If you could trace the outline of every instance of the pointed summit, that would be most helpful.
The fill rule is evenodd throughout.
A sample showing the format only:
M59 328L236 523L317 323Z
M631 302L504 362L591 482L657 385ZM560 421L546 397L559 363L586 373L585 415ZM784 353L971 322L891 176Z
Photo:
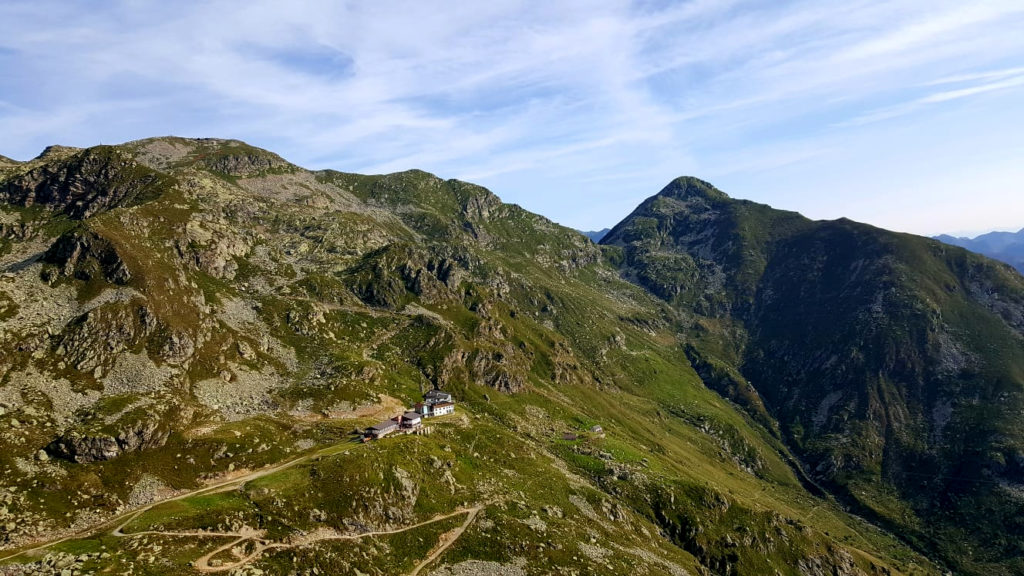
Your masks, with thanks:
M702 198L712 200L727 200L731 198L728 195L706 181L690 176L682 176L675 179L659 192L656 196L675 198L681 200L693 198Z
M709 220L731 219L729 206L745 206L748 202L740 200L734 200L708 182L692 176L682 176L673 180L655 195L646 199L629 215L607 233L601 240L600 244L625 246L641 239L657 243L670 238L689 236L692 230L705 229Z

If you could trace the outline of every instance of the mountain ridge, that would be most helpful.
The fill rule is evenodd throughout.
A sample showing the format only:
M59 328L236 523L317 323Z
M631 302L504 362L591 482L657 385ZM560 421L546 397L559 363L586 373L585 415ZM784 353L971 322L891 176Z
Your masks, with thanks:
M602 228L604 229L587 231L580 230L580 233L587 237L595 243L599 243L602 238L610 231L610 228Z
M992 232L980 235L973 238L961 237L954 237L950 235L939 235L934 238L945 243L966 248L972 251L1012 265L1024 275L1024 228L1017 232Z
M949 452L935 444L958 402L956 390L966 387L1000 395L1013 406L1020 406L1024 344L1024 281L1002 264L925 238L891 232L847 220L815 221L758 204L729 201L718 195L688 195L686 205L675 204L672 191L649 198L601 242L622 251L619 270L680 310L695 312L693 342L687 349L694 364L716 366L723 375L717 389L763 419L768 411L820 481L831 485L848 503L924 545L941 549L962 536L937 535L932 543L906 523L907 509L890 510L896 502L882 493L902 490L917 511L936 510L937 503L919 497L925 481L903 466L931 468L937 476L963 476L955 462L986 446L986 438L1003 437L1009 462L1023 462L1015 408L993 409L991 421L981 423L966 415L959 448ZM966 489L936 480L928 489L947 491L942 498L1001 499L1010 511L1021 505L1009 492ZM1022 481L1020 464L993 467L975 461L970 467L975 483L991 482L990 474L1006 473L1009 485ZM963 505L961 521L979 527L988 520L974 515L972 505ZM1020 557L1021 549L1012 544L989 558ZM998 533L1013 524L1011 513L989 527ZM986 350L985 338L999 343L1000 356ZM959 552L944 553L955 562Z
M824 478L832 491L845 485L812 468L808 480L796 458L843 453L810 430L801 449L781 391L749 375L758 361L772 370L761 333L765 278L785 279L774 270L790 239L815 228L797 215L730 198L703 181L682 178L601 244L500 199L486 188L413 170L384 176L305 170L272 153L237 141L164 137L76 151L65 149L0 170L0 343L14 352L0 360L0 493L14 494L0 518L0 557L32 571L66 561L64 550L73 550L76 569L178 573L204 554L201 544L165 536L199 530L241 534L247 546L284 546L302 533L396 531L386 546L351 549L314 546L254 557L236 569L280 573L317 567L338 573L411 571L449 528L431 524L469 507L477 511L437 561L440 574L481 566L518 574L561 572L679 574L937 574L957 560L887 516L872 526L808 486ZM433 386L454 393L457 415L436 420L432 432L363 443L350 434L412 404ZM118 530L153 532L150 542L133 547L92 526L136 508L141 514ZM300 463L218 494L201 491L242 471L294 460ZM60 533L80 535L44 556L11 554ZM1015 317L999 286L980 286L989 306ZM836 224L854 234L875 235L864 227ZM839 416L826 413L826 425L842 429ZM986 569L1013 569L1011 558ZM165 503L162 494L193 495ZM899 530L917 551L886 530Z

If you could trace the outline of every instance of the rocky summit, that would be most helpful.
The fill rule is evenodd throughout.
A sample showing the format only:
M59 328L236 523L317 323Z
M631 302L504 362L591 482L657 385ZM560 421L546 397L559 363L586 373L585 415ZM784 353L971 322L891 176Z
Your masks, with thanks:
M434 574L831 575L1022 574L1024 566L1024 279L1010 267L946 244L845 221L818 222L729 196L697 178L678 178L594 243L584 235L503 201L481 186L415 171L378 176L307 170L240 141L167 137L82 149L53 146L30 162L0 161L0 574Z

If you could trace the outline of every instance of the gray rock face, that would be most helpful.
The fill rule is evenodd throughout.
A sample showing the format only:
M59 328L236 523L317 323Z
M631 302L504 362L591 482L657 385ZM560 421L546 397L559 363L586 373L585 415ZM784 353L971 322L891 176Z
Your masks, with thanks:
M110 367L118 355L137 345L156 329L157 323L150 311L142 302L136 300L131 302L113 303L95 308L77 318L67 327L56 351L72 366L81 371L92 371L99 367Z
M85 280L89 280L96 276L102 276L112 283L124 285L132 278L131 273L113 245L107 240L90 231L74 230L59 237L44 255L44 261L56 266L61 275Z
M65 213L76 219L83 219L120 205L140 203L158 194L160 190L173 184L173 180L140 164L111 147L100 146L75 153L60 161L45 164L7 182L0 190L0 201L26 206L41 204Z
M162 429L157 421L138 423L134 426L123 429L115 436L105 434L87 435L74 431L67 432L47 446L47 452L78 463L111 460L124 453L160 447L166 443L170 430Z
M829 555L821 557L802 559L798 562L797 569L802 576L860 576L866 574L858 568L850 554L840 548L832 548Z
M201 163L208 169L231 176L239 177L252 176L271 169L287 167L288 163L280 157L266 151L240 145L232 147L224 147L225 153L206 156L202 158Z
M967 285L968 291L971 297L977 302L993 313L997 315L1013 330L1019 335L1024 337L1024 299L1020 298L1018 294L1009 293L998 286L990 276L986 278L980 270L972 272Z
M173 365L180 365L185 363L195 354L196 344L192 337L185 333L173 333L166 341L164 346L161 350L161 356L164 360Z

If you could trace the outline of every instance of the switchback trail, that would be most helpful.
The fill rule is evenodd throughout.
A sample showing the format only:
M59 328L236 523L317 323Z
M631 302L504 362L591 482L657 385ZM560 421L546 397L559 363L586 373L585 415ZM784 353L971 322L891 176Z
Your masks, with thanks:
M1 562L23 555L42 550L65 541L86 537L101 531L106 527L115 524L113 535L120 535L121 529L141 514L157 506L195 496L228 490L250 481L284 470L317 457L334 454L348 447L343 444L336 444L273 466L263 468L233 477L164 499L158 500L139 508L128 511L73 533L37 544L31 547L9 553L0 557Z
M470 508L462 508L409 526L388 530L370 531L357 534L341 534L329 530L301 535L287 542L273 542L263 539L262 531L251 529L244 529L238 532L224 533L196 532L171 532L149 531L134 533L124 533L118 528L114 534L125 538L140 535L151 535L197 537L233 537L233 540L215 549L196 560L192 565L196 570L206 573L215 573L228 571L245 565L257 559L267 550L296 548L327 540L355 540L370 537L402 533L463 514L467 515L466 520L457 528L442 535L431 553L415 567L409 576L415 576L426 566L435 560L461 536L483 508L483 505ZM233 562L215 565L211 563L214 557L221 553L252 540L254 549L247 555Z

